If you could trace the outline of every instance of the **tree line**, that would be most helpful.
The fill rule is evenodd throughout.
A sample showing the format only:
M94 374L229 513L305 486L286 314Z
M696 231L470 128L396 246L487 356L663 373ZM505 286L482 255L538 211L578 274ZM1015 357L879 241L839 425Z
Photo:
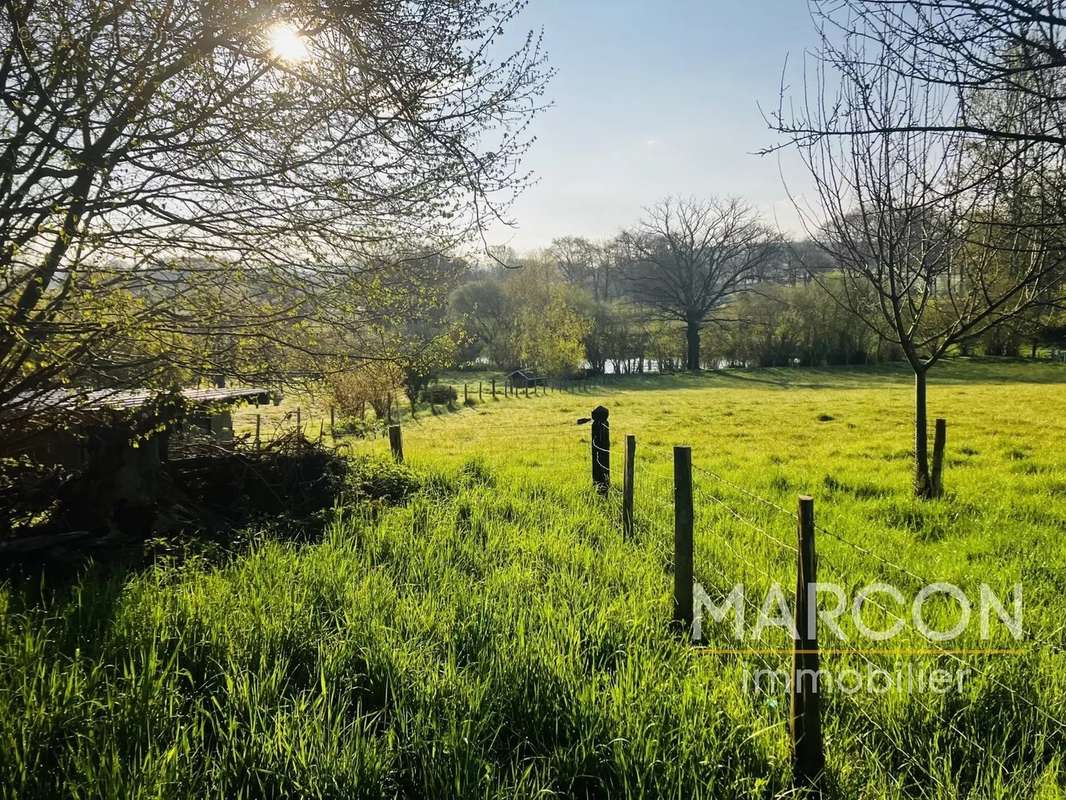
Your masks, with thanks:
M312 4L235 4L218 0L88 2L9 0L0 11L0 85L0 444L26 430L59 389L76 398L92 390L237 382L320 382L338 377L401 389L414 402L440 367L484 360L502 368L529 366L547 373L705 368L728 364L846 364L903 358L915 375L915 489L922 498L936 495L927 460L927 378L938 362L954 352L1034 353L1062 345L1066 151L1066 14L1060 1L815 0L811 7L820 42L806 62L806 80L783 87L767 125L801 157L814 190L810 206L797 205L806 228L804 242L786 242L741 199L665 199L610 242L564 236L536 254L496 253L489 267L473 265L470 253L531 178L521 167L552 73L537 32L512 36L525 0L367 0L357 15ZM304 45L283 51L271 45L280 26Z
M464 331L462 346L455 348L453 366L481 361L504 371L526 366L549 375L691 370L731 366L814 366L867 364L906 359L904 344L873 325L865 315L878 304L875 287L857 284L829 247L817 240L785 241L739 200L668 199L649 209L642 223L603 243L576 236L557 237L545 250L523 256L502 250L491 265L467 270L450 296L447 318ZM958 354L1034 355L1063 345L1063 316L1049 289L1048 298L954 343Z

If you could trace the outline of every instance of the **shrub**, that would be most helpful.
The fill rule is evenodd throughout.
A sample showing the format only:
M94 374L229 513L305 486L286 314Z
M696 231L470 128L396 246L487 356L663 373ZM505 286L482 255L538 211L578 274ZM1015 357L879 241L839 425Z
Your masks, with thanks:
M401 503L420 489L421 481L410 468L403 464L386 459L365 456L351 459L349 474L349 487L357 499L381 500L391 504Z
M343 415L359 419L363 417L367 404L372 408L379 419L390 418L395 396L401 392L402 374L396 366L387 362L374 362L360 367L357 371L333 375L328 380L331 398Z
M423 399L427 402L437 405L451 404L456 402L458 398L458 394L457 389L453 386L445 384L435 384L426 388L423 394Z

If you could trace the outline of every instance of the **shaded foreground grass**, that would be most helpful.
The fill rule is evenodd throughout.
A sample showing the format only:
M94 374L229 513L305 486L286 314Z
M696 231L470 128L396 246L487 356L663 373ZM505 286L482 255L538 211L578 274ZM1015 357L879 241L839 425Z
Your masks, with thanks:
M962 658L973 674L946 694L832 694L826 697L826 744L833 794L840 797L1060 797L1066 784L1066 663L1063 631L1066 423L1061 416L1061 367L951 365L930 396L934 410L950 418L948 499L917 505L906 496L908 388L898 372L771 371L696 378L636 379L590 393L502 401L406 427L407 451L424 477L424 489L401 507L340 509L323 542L303 547L270 541L222 566L188 560L129 577L88 575L73 591L43 605L19 587L6 586L0 600L0 787L3 796L220 797L770 797L789 794L784 695L746 691L745 670L786 665L788 656L711 654L688 647L669 630L669 445L692 444L697 472L697 577L715 600L742 580L757 603L771 580L792 585L791 519L731 484L790 509L798 490L815 493L820 532L820 577L853 587L888 579L911 595L917 588L899 569L973 589L984 581L1005 595L1016 582L1024 584L1026 639L1018 656ZM617 497L599 498L587 489L588 432L572 422L599 401L611 407L615 442L626 429L638 433L638 529L635 542L620 541ZM873 659L880 667L959 666L951 656L912 657L888 654ZM708 626L710 648L736 647L725 626ZM948 628L956 612L945 603L930 615ZM864 664L861 656L828 657L827 667ZM893 646L922 643L909 626ZM998 627L994 646L1018 646Z
M86 582L68 599L46 610L22 608L8 592L2 634L0 785L8 796L531 797L546 789L561 795L733 793L781 783L783 751L777 737L752 736L759 726L731 688L665 631L662 566L622 543L606 517L586 502L586 511L538 486L501 494L489 474L475 465L453 479L437 479L406 507L378 514L343 512L322 544L300 548L271 543L223 568L161 568L124 582Z

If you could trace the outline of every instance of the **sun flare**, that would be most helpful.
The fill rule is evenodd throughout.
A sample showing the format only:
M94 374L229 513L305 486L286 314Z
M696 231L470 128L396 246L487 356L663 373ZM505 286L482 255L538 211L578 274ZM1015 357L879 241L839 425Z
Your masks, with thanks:
M269 43L272 53L279 59L290 62L299 62L307 59L309 55L306 37L301 34L296 26L290 23L278 23L269 32Z

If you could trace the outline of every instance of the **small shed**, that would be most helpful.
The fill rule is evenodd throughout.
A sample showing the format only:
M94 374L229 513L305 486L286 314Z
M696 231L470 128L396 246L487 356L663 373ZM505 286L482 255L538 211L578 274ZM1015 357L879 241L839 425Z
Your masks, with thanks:
M93 390L59 389L24 398L16 398L22 413L34 421L17 440L0 449L3 456L29 455L40 463L76 467L83 464L97 443L112 440L125 443L124 448L152 450L159 459L167 459L167 448L172 435L185 439L204 437L224 447L233 442L231 407L243 403L264 404L272 402L271 390L256 387L233 389L185 389L170 393L157 390Z
M514 370L510 373L507 380L511 388L523 388L541 386L546 385L547 380L544 376L539 376L532 370L528 368L522 368Z
M271 391L261 388L222 389L122 390L57 389L15 398L16 403L4 409L9 427L16 427L15 435L0 443L0 457L28 457L32 463L72 470L78 477L62 483L62 504L85 530L111 524L125 532L148 532L155 518L155 504L166 483L166 465L180 441L209 443L212 450L229 450L233 443L231 408L239 403L271 403Z

